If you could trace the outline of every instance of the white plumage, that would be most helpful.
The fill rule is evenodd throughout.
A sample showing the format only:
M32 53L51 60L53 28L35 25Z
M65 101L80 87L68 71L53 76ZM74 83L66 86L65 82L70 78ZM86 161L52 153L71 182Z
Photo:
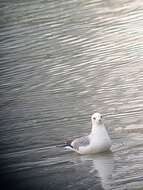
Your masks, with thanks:
M77 138L69 143L67 143L65 147L74 151L80 154L92 154L96 153L103 152L110 150L111 144L111 140L106 129L102 120L102 115L99 113L94 113L91 118L92 124L92 126L91 133L87 136L79 138Z

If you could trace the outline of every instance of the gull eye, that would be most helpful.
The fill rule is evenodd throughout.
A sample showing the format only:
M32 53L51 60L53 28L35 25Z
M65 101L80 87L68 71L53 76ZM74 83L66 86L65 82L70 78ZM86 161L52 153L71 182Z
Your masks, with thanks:
M93 117L94 120L96 120L96 117Z

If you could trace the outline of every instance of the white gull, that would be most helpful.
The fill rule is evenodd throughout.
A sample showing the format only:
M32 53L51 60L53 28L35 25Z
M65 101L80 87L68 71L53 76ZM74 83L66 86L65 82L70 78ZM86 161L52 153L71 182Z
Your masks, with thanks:
M91 132L88 136L80 137L82 138L77 138L74 140L66 143L65 148L67 148L76 152L80 154L92 154L96 153L103 152L110 150L111 144L111 140L105 127L102 119L102 115L99 113L94 113L91 118L92 123L92 127Z

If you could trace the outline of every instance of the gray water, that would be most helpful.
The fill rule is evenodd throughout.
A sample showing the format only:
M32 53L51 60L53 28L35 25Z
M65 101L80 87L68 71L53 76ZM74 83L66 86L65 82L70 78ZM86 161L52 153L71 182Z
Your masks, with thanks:
M90 0L86 1L68 0L51 1L41 0L23 0L15 1L6 0L0 2L0 109L0 172L2 189L17 189L76 190L135 190L143 189L143 85L143 2L138 0ZM90 117L95 111L102 112L105 124L112 139L113 144L111 153L88 156L81 156L66 150L61 146L66 140L82 136L89 133L91 128Z

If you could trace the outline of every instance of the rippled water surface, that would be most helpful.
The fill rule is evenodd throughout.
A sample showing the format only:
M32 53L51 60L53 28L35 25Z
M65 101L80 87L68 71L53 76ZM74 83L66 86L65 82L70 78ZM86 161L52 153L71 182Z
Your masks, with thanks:
M139 0L90 0L86 1L68 0L51 1L41 0L31 0L15 1L6 0L0 2L0 105L0 173L3 189L35 189L84 190L101 190L136 190L143 189L143 85L143 2ZM90 115L96 111L103 113L104 121L107 127L113 142L112 153L88 156L80 156L74 153L66 151L60 146L66 140L87 134L90 130Z

